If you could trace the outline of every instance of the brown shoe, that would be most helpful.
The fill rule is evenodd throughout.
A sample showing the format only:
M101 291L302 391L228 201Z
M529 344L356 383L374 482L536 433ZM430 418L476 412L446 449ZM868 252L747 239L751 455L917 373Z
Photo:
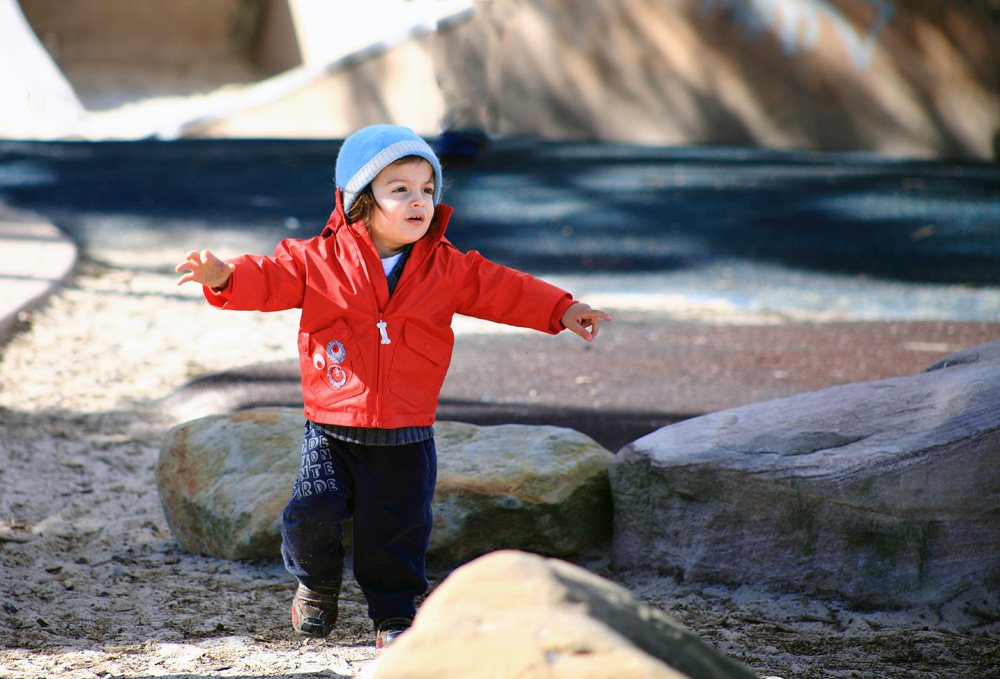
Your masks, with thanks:
M406 617L394 617L375 621L376 643L376 649L382 649L411 626L412 622L412 618Z
M293 599L291 610L293 628L300 634L320 638L328 636L338 617L338 611L339 591L332 590L320 592L308 588L300 584Z

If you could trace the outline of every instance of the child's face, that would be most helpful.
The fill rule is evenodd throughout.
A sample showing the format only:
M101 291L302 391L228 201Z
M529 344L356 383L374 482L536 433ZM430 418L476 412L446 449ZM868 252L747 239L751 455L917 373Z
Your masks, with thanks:
M376 205L372 213L369 233L381 257L385 258L399 253L406 246L415 242L425 235L433 217L434 172L430 163L422 159L393 163L383 169L372 181L371 186Z

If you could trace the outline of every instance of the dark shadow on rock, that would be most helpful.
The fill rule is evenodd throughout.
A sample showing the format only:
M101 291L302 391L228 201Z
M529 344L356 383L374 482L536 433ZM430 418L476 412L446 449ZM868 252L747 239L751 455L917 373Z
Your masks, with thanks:
M573 429L585 434L614 454L627 444L660 428L701 414L642 412L577 408L564 408L520 403L504 404L477 403L442 399L437 410L438 419L466 422L482 426L505 424L551 425Z
M703 413L671 413L579 408L526 403L489 403L443 398L439 403L437 419L443 421L460 421L482 426L506 424L549 425L570 428L585 434L613 453L635 440L663 427ZM297 360L255 365L205 376L188 383L161 401L160 407L180 419L188 420L210 415L262 407L303 407Z

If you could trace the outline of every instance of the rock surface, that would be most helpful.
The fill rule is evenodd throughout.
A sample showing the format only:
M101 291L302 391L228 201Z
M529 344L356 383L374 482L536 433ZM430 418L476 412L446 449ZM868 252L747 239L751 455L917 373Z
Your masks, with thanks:
M445 564L459 564L497 549L512 548L528 550L552 556L570 557L611 538L612 510L607 468L614 456L588 437L571 429L549 426L505 425L482 427L460 423L438 423L436 427L439 468L434 507L435 519L428 559Z
M448 62L463 65L453 73L434 72L429 54L439 45L428 36L347 71L336 73L285 99L225 120L201 133L211 136L251 136L261 128L287 136L343 136L363 121L399 122L431 136L441 129L438 85L468 72L467 107L483 109L498 136L670 145L728 145L825 150L867 150L902 156L993 159L1000 116L1000 42L996 3L922 2L883 0L817 2L810 0L636 0L628 3L605 0L497 0L478 4L476 17L453 32L462 48Z
M280 529L281 515L300 466L298 451L301 447L303 422L301 413L294 409L248 409L229 416L206 417L172 428L164 439L156 470L156 480L165 514L173 534L188 552L231 559L272 558L280 553Z
M661 611L642 604L625 589L566 562L513 551L501 551L483 557L459 569L446 579L423 604L413 627L384 652L376 666L362 675L374 679L453 679L546 677L550 679L634 679L752 679L755 674L705 643Z
M980 364L1000 364L1000 341L991 341L972 347L950 353L928 366L926 370L929 372L959 365Z
M348 68L284 70L321 52L343 43L330 35L338 26L324 25L322 42L304 38L317 23L303 18L326 3L296 2L297 29L283 2L261 14L264 3L229 0L208 3L186 2L184 11L151 13L143 2L78 3L67 13L59 0L22 0L23 11L85 101L106 104L129 90L171 92L181 82L202 96L179 102L163 96L108 111L92 111L83 121L66 120L67 130L92 138L143 138L151 136L342 138L361 125L379 122L403 123L430 137L452 121L440 119L448 83L467 77L466 110L484 109L494 135L680 146L696 144L839 150L867 150L913 157L993 159L1000 141L1000 35L997 3L890 0L819 2L812 0L631 0L494 0L477 4L473 20L401 44L372 58L352 59ZM461 48L439 61L461 66L448 73L433 59L447 35ZM280 76L252 85L257 65ZM366 44L364 22L355 21L350 37ZM24 69L23 51L7 75L16 82ZM23 132L16 124L0 119L0 133ZM249 60L243 50L252 44L259 48ZM200 30L184 31L185 19Z
M607 468L613 455L580 433L559 427L510 425L486 427L440 421L436 426L439 467L434 509L435 523L428 558L443 565L454 565L499 548L519 548L555 556L571 556L609 539L612 523ZM256 408L232 414L205 417L173 427L163 441L156 476L166 516L176 539L190 552L233 559L276 557L279 553L281 514L299 467L302 421L301 411L293 408Z
M864 605L886 606L943 602L966 590L994 591L1000 574L1000 514L1000 468L995 464L1000 441L1000 373L995 342L937 362L948 367L911 376L841 386L710 414L664 428L625 447L609 468L615 507L614 557L617 566L659 569L686 580L768 584L788 588L832 591Z

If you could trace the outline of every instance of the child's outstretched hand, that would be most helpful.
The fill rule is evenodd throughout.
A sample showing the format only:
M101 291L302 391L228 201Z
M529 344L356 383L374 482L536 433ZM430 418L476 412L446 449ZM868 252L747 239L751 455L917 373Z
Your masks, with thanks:
M186 271L178 281L178 285L193 281L212 288L223 289L228 285L230 275L235 270L235 265L224 262L207 250L201 252L193 251L188 252L184 260L177 264L175 271L179 272Z
M589 342L593 340L599 332L600 320L611 321L611 316L602 311L593 309L586 303L576 302L567 309L561 319L563 326Z

